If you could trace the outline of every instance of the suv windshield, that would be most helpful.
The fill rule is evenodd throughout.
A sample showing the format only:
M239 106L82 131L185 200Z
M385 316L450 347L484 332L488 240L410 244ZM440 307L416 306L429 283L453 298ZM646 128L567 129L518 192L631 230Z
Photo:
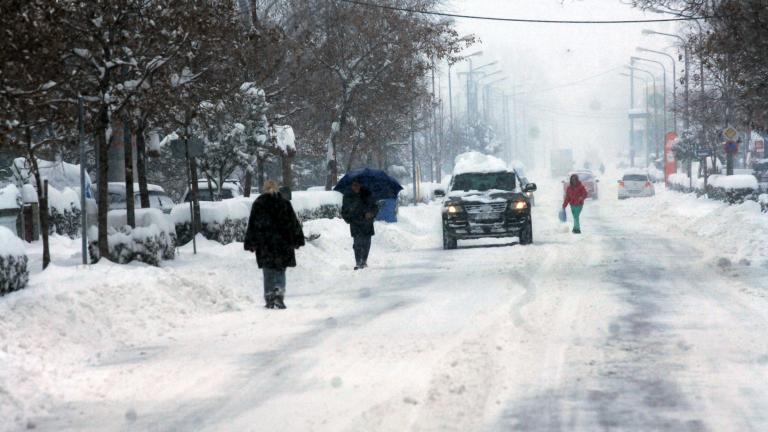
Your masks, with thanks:
M515 174L511 172L498 172L494 173L471 173L459 174L454 178L451 191L468 191L472 190L481 191L496 190L513 191L515 188Z

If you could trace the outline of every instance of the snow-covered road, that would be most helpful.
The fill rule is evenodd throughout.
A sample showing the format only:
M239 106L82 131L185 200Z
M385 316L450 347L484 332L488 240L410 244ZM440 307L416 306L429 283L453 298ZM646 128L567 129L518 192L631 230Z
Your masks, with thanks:
M664 192L652 200L615 201L615 190L606 184L602 202L588 202L583 221L584 236L575 236L556 221L560 184L544 185L534 208L535 245L524 247L501 241L478 241L454 251L443 251L440 247L439 206L401 209L402 224L379 228L371 258L372 268L361 272L351 271L351 247L345 226L339 221L312 221L304 228L323 235L299 254L300 267L289 272L287 311L269 311L260 307L261 274L240 245L202 244L202 254L193 257L186 251L165 270L141 266L96 265L90 279L110 278L110 282L91 282L109 296L119 294L121 301L99 303L111 313L108 327L95 329L90 340L74 340L70 333L86 326L105 327L98 310L90 313L95 323L72 317L67 321L76 329L47 341L62 355L46 351L46 346L22 348L37 360L25 366L11 362L29 380L10 381L23 390L12 394L20 407L26 395L38 397L34 406L25 406L25 420L40 430L158 430L158 431L714 431L768 430L768 265L712 252L722 248L679 227L681 219L662 220L647 209L663 207L679 198ZM29 317L40 308L34 295L37 286L46 285L45 274L33 277L33 287L5 306L16 315L0 332L4 339L56 326L40 324ZM72 295L42 292L78 311ZM77 270L62 267L56 281L76 280ZM13 361L24 350L13 345L5 351Z

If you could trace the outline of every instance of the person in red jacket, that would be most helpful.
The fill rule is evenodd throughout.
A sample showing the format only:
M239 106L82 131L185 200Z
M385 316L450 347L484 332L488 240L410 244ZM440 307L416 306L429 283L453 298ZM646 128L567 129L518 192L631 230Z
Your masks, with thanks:
M570 203L574 222L573 233L577 234L581 234L580 225L580 215L582 211L585 200L587 198L588 194L587 190L581 182L576 174L570 176L570 183L566 190L564 201L562 206L564 210Z

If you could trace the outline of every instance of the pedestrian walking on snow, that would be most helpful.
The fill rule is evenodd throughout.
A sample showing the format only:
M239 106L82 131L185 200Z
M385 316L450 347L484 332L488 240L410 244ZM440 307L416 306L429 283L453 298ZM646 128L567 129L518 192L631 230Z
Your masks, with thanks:
M255 253L258 266L263 271L264 287L264 296L267 309L286 309L284 301L286 285L286 267L296 267L295 250L305 244L304 234L290 202L281 196L276 182L269 180L264 183L263 192L253 203L244 242L244 249Z
M570 178L569 185L566 190L564 201L562 206L564 210L570 203L574 223L572 232L576 234L580 234L580 215L582 211L584 203L588 195L587 190L581 182L576 174L572 174Z
M356 263L355 270L362 269L367 267L367 261L371 245L371 237L375 234L374 229L374 219L378 211L377 205L373 198L371 191L366 188L358 181L353 181L351 185L351 190L344 194L341 213L344 221L350 225L350 232L353 239L353 247Z

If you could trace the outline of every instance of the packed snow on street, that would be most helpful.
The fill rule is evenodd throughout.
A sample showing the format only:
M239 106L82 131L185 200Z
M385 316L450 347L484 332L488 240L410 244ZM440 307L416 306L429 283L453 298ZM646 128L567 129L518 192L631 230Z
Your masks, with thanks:
M56 235L52 268L32 275L29 287L0 299L0 429L35 428L39 430L236 430L335 431L456 430L765 430L768 426L768 302L765 282L768 278L767 220L752 203L732 206L665 191L643 201L606 199L586 202L580 236L573 235L556 217L562 198L560 181L541 181L533 216L535 240L531 246L516 245L514 239L460 241L458 250L441 249L440 203L401 207L398 224L377 223L369 269L354 272L348 226L338 218L305 222L304 231L321 236L297 252L298 267L288 270L287 311L263 309L261 278L252 254L243 251L241 242L224 245L198 238L196 256L189 243L159 268L141 264L119 265L105 261L86 267L78 265L79 242ZM27 247L33 266L40 260L38 243Z

